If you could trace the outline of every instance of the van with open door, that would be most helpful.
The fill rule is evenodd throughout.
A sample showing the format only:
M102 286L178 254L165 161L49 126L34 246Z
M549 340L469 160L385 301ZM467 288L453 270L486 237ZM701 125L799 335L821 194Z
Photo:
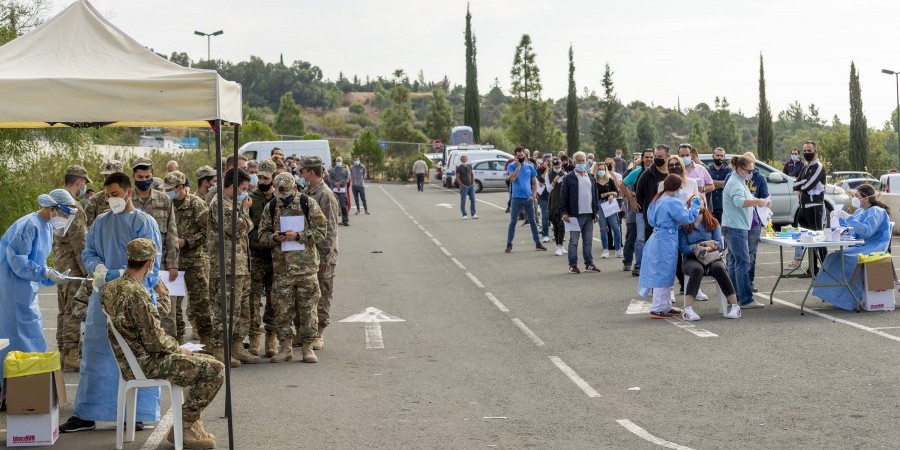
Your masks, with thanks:
M322 159L324 168L327 169L331 167L331 156L329 142L326 140L290 140L288 141L253 141L245 144L239 148L239 154L244 155L250 160L262 161L271 158L272 150L276 148L281 149L282 153L285 157L296 155L300 157L311 156L318 156Z

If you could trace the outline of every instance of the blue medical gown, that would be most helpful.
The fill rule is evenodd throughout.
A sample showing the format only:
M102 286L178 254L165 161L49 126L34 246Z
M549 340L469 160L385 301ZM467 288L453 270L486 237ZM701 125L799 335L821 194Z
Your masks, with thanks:
M0 320L0 338L9 339L9 346L0 351L0 373L2 373L2 361L10 351L17 350L27 352L47 352L47 344L44 336L39 304L37 298L38 291L41 284L49 286L53 284L46 276L46 261L52 246L52 226L35 212L18 219L4 234L0 240Z
M118 387L120 371L109 341L107 326L100 299L100 292L94 291L90 297L85 325L79 382L76 393L74 415L84 420L110 422L116 421ZM135 238L146 238L151 240L161 249L161 238L157 223L150 215L138 210L119 214L106 213L98 217L88 231L85 249L82 253L82 261L90 274L101 262L110 270L124 270L127 264L126 245ZM136 421L155 422L160 419L159 388L139 388ZM143 283L150 291L155 305L156 296L152 288L158 282L160 257L158 253L153 269Z
M838 251L827 254L822 267L816 278L816 283L836 283L841 275L841 263L843 263L846 276L848 283L856 268L858 260L858 255L872 252L885 251L891 238L890 219L888 213L882 208L875 205L865 209L857 209L852 215L841 221L843 225L852 227L857 238L865 241L864 244L845 248L843 262ZM817 287L812 290L812 294L840 309L851 310L856 310L856 304L849 292L844 287ZM862 277L858 276L856 282L850 286L857 298L861 301L863 281Z
M691 206L690 210L685 207L681 200L667 195L664 195L651 204L648 211L648 220L653 229L650 239L645 243L637 293L643 297L648 297L652 288L661 288L672 287L675 279L676 265L679 249L679 238L678 231L681 226L691 223L699 216L699 206Z

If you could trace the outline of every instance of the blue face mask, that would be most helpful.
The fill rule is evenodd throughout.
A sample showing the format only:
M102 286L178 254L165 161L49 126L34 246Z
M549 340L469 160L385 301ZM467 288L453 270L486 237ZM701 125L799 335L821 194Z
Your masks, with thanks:
M604 170L598 170L597 172L597 176L599 177L603 177L607 174L606 173Z
M86 192L87 188L85 184L80 190L78 194L78 196L79 198L84 196Z
M586 171L587 169L587 165L585 164L576 164L575 166L576 170L581 171Z
M148 179L150 180L138 181L135 182L135 186L141 191L146 191L150 189L152 187L153 181L152 179Z
M255 186L259 185L258 184L258 175L256 174L250 174L250 185Z
M791 160L795 162L798 161L799 161L799 155L792 154L791 156Z
M335 167L342 167L342 162L336 162L335 165Z
M693 163L691 157L687 156L689 157L683 157L682 160L684 166L686 167Z
M167 196L172 200L174 201L177 200L177 192L173 191L168 191L170 192L166 192Z
M552 170L556 173L561 173L562 169L560 168L555 168Z
M294 197L295 196L291 195L280 200L284 206L286 206L292 203Z
M237 195L237 199L238 203L242 203L247 199L248 195L246 192L242 192Z

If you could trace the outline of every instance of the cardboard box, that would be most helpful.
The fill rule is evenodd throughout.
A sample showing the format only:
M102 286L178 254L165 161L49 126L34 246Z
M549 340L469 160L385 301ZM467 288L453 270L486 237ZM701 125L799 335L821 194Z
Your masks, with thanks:
M59 404L66 401L65 383L61 370L22 377L7 378L5 382L7 393L7 447L30 446L49 446L54 444L58 438L59 416Z
M869 311L895 311L894 268L891 257L878 261L864 264L863 271L864 278L863 288L862 309Z

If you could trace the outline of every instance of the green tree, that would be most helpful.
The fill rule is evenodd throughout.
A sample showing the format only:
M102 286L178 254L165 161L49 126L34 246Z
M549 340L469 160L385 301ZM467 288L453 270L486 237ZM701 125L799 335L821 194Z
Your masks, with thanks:
M708 130L707 132L708 125L705 119L699 117L691 123L691 128L688 137L688 142L692 144L700 153L708 153L710 150L708 139Z
M300 107L294 101L292 92L287 92L282 95L276 116L274 125L279 134L287 135L302 136L305 132L305 125L300 113Z
M429 106L426 116L426 135L430 138L435 139L439 139L445 142L449 142L450 129L452 128L452 120L453 112L452 107L449 103L445 91L441 88L437 88L432 91L432 101Z
M184 67L191 67L191 60L187 53L183 52L172 52L168 59L172 62L180 65Z
M724 148L727 152L738 153L742 150L740 144L740 136L737 131L736 123L729 109L729 103L725 97L722 98L716 97L715 102L715 111L710 118L709 137L709 145L713 148L720 147Z
M855 67L855 63L851 62L851 67L849 88L850 106L850 150L849 154L850 164L850 169L859 171L866 170L868 152L869 150L867 121L862 109L861 89L859 81L859 76Z
M651 119L649 113L645 112L640 114L640 118L637 123L636 128L638 147L639 149L653 148L657 143L659 136L658 130Z
M504 132L501 128L485 127L482 131L482 138L480 142L492 145L496 148L505 151L510 152L514 147L509 140Z
M476 39L471 29L471 14L467 3L466 23L465 28L465 39L466 77L464 101L464 113L463 124L472 127L475 142L480 142L480 127L481 123L480 112L480 99L477 82L477 65L476 58L477 54L476 43Z
M279 138L270 127L261 121L249 120L242 125L239 136L239 144L242 145L248 142L259 141L267 141L276 140Z
M353 157L359 156L362 162L368 167L374 168L378 167L382 164L384 157L384 152L379 143L374 133L369 129L364 129L357 139L354 141L351 153Z
M599 102L599 112L593 122L591 133L594 141L595 150L598 155L608 155L616 149L627 149L622 111L623 107L621 103L615 95L611 67L606 64L602 82L604 90L604 96Z
M757 132L757 157L764 161L770 161L774 159L774 153L775 137L770 106L766 96L766 87L762 54L760 54L759 83L758 129Z
M383 112L380 127L380 134L385 140L405 142L423 143L428 139L422 132L414 128L415 117L411 107L410 92L406 87L401 85L395 87L390 91L391 105ZM389 150L393 152L400 152L407 155L416 147L405 145L389 144Z
M542 89L539 70L535 62L535 54L532 47L531 39L528 34L524 34L516 48L511 73L511 93L513 100L511 104L506 107L501 121L506 125L507 135L514 143L531 149L548 150L558 148L555 140L562 132L553 127L553 113L552 104L541 101L541 93Z
M574 76L575 71L573 49L570 43L569 54L569 74L568 83L566 132L567 153L570 155L578 151L580 147L580 137L578 123L578 115L579 117L577 91Z
M4 44L29 31L43 22L52 5L49 0L4 0L0 2L0 45Z

